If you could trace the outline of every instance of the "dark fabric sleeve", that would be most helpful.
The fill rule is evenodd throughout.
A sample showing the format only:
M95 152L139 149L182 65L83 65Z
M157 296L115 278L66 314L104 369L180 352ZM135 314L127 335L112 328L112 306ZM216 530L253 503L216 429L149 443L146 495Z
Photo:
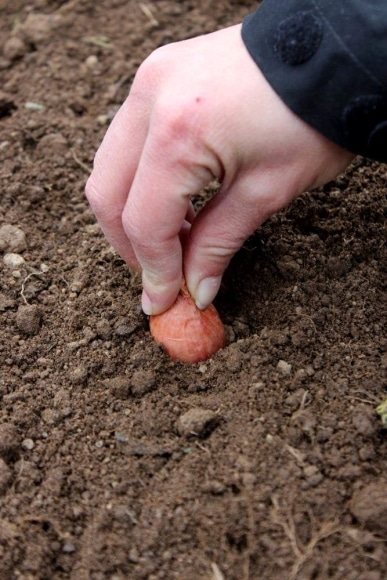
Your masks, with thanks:
M242 28L242 37L247 49L272 87L292 111L332 141L348 150L387 163L387 0L265 0L256 12L245 19Z

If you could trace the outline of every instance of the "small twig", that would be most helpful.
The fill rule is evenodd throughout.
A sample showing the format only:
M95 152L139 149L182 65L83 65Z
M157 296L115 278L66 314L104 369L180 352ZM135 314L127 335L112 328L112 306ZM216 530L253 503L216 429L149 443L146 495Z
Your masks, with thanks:
M377 403L379 400L376 396L370 393L369 393L362 389L355 389L351 392L354 393L358 393L364 395L365 397L369 397L369 400L361 399L360 397L356 397L352 395L347 396L347 398L348 398L361 401L370 404Z
M89 36L84 38L84 41L90 44L106 49L111 49L112 47L109 38L103 35L98 35L94 36Z
M211 451L206 447L198 442L196 442L196 446L200 449L205 452L209 455L211 456ZM192 435L197 435L196 433L192 433Z
M284 446L286 447L285 448L296 460L296 462L299 467L303 468L307 465L306 464L304 460L304 454L298 450L288 444Z
M71 148L71 152L75 162L81 167L89 174L91 173L91 168L89 167L78 158L74 150L72 149Z
M159 26L159 22L157 20L154 16L149 6L143 3L139 3L139 7L144 14L149 20L152 25L155 26Z
M364 403L370 405L374 404L373 402L369 400L363 399L359 397L349 395L347 398Z
M28 305L28 302L26 298L24 293L25 287L26 282L33 276L35 276L39 278L44 280L44 276L41 274L37 272L31 272L31 273L27 275L24 279L22 283L20 295L21 295L25 304Z
M213 573L213 580L225 580L225 578L216 563L212 562L211 564L211 568Z
M300 411L304 409L305 407L306 401L309 394L309 392L308 391L304 391L300 404L298 411Z

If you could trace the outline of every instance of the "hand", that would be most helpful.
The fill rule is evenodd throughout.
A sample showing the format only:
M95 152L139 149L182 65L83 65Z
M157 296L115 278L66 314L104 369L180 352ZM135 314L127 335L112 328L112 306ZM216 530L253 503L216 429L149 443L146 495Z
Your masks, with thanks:
M143 275L143 309L148 315L165 311L176 298L184 274L189 291L201 309L206 307L216 295L225 269L231 258L259 225L302 192L319 186L332 179L346 167L354 156L329 141L297 117L286 107L267 82L245 48L238 25L208 35L166 46L155 51L140 67L128 97L111 124L96 156L94 168L86 187L87 197L108 240L131 267L141 267ZM214 178L219 178L221 189L198 215L194 215L190 198Z

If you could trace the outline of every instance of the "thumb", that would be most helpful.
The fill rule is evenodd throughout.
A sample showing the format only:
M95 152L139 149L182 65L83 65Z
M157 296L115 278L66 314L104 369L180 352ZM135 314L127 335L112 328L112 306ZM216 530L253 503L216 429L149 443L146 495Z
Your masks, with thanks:
M204 207L193 222L185 248L184 263L184 273L188 289L200 309L206 308L213 300L218 292L223 274L233 256L241 247L247 238L271 215L291 201L300 191L290 175L286 176L282 173L280 182L273 172L261 174L259 178L251 175L243 179L239 178L237 182L227 187L223 187L208 204Z

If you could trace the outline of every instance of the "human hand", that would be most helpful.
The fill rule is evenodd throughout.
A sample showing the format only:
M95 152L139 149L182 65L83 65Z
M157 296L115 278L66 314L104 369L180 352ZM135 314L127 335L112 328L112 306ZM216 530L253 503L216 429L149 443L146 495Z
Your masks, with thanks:
M241 26L237 25L208 35L165 46L155 51L140 67L128 97L111 124L96 156L93 171L85 188L88 200L108 240L131 267L141 267L143 278L142 309L148 314L157 314L167 309L175 300L184 274L188 289L200 308L205 308L214 298L219 288L222 276L231 258L259 225L302 192L319 186L332 179L348 165L354 155L332 143L293 114L275 93L249 55L241 38ZM195 217L190 198L214 178L221 182L221 189Z

